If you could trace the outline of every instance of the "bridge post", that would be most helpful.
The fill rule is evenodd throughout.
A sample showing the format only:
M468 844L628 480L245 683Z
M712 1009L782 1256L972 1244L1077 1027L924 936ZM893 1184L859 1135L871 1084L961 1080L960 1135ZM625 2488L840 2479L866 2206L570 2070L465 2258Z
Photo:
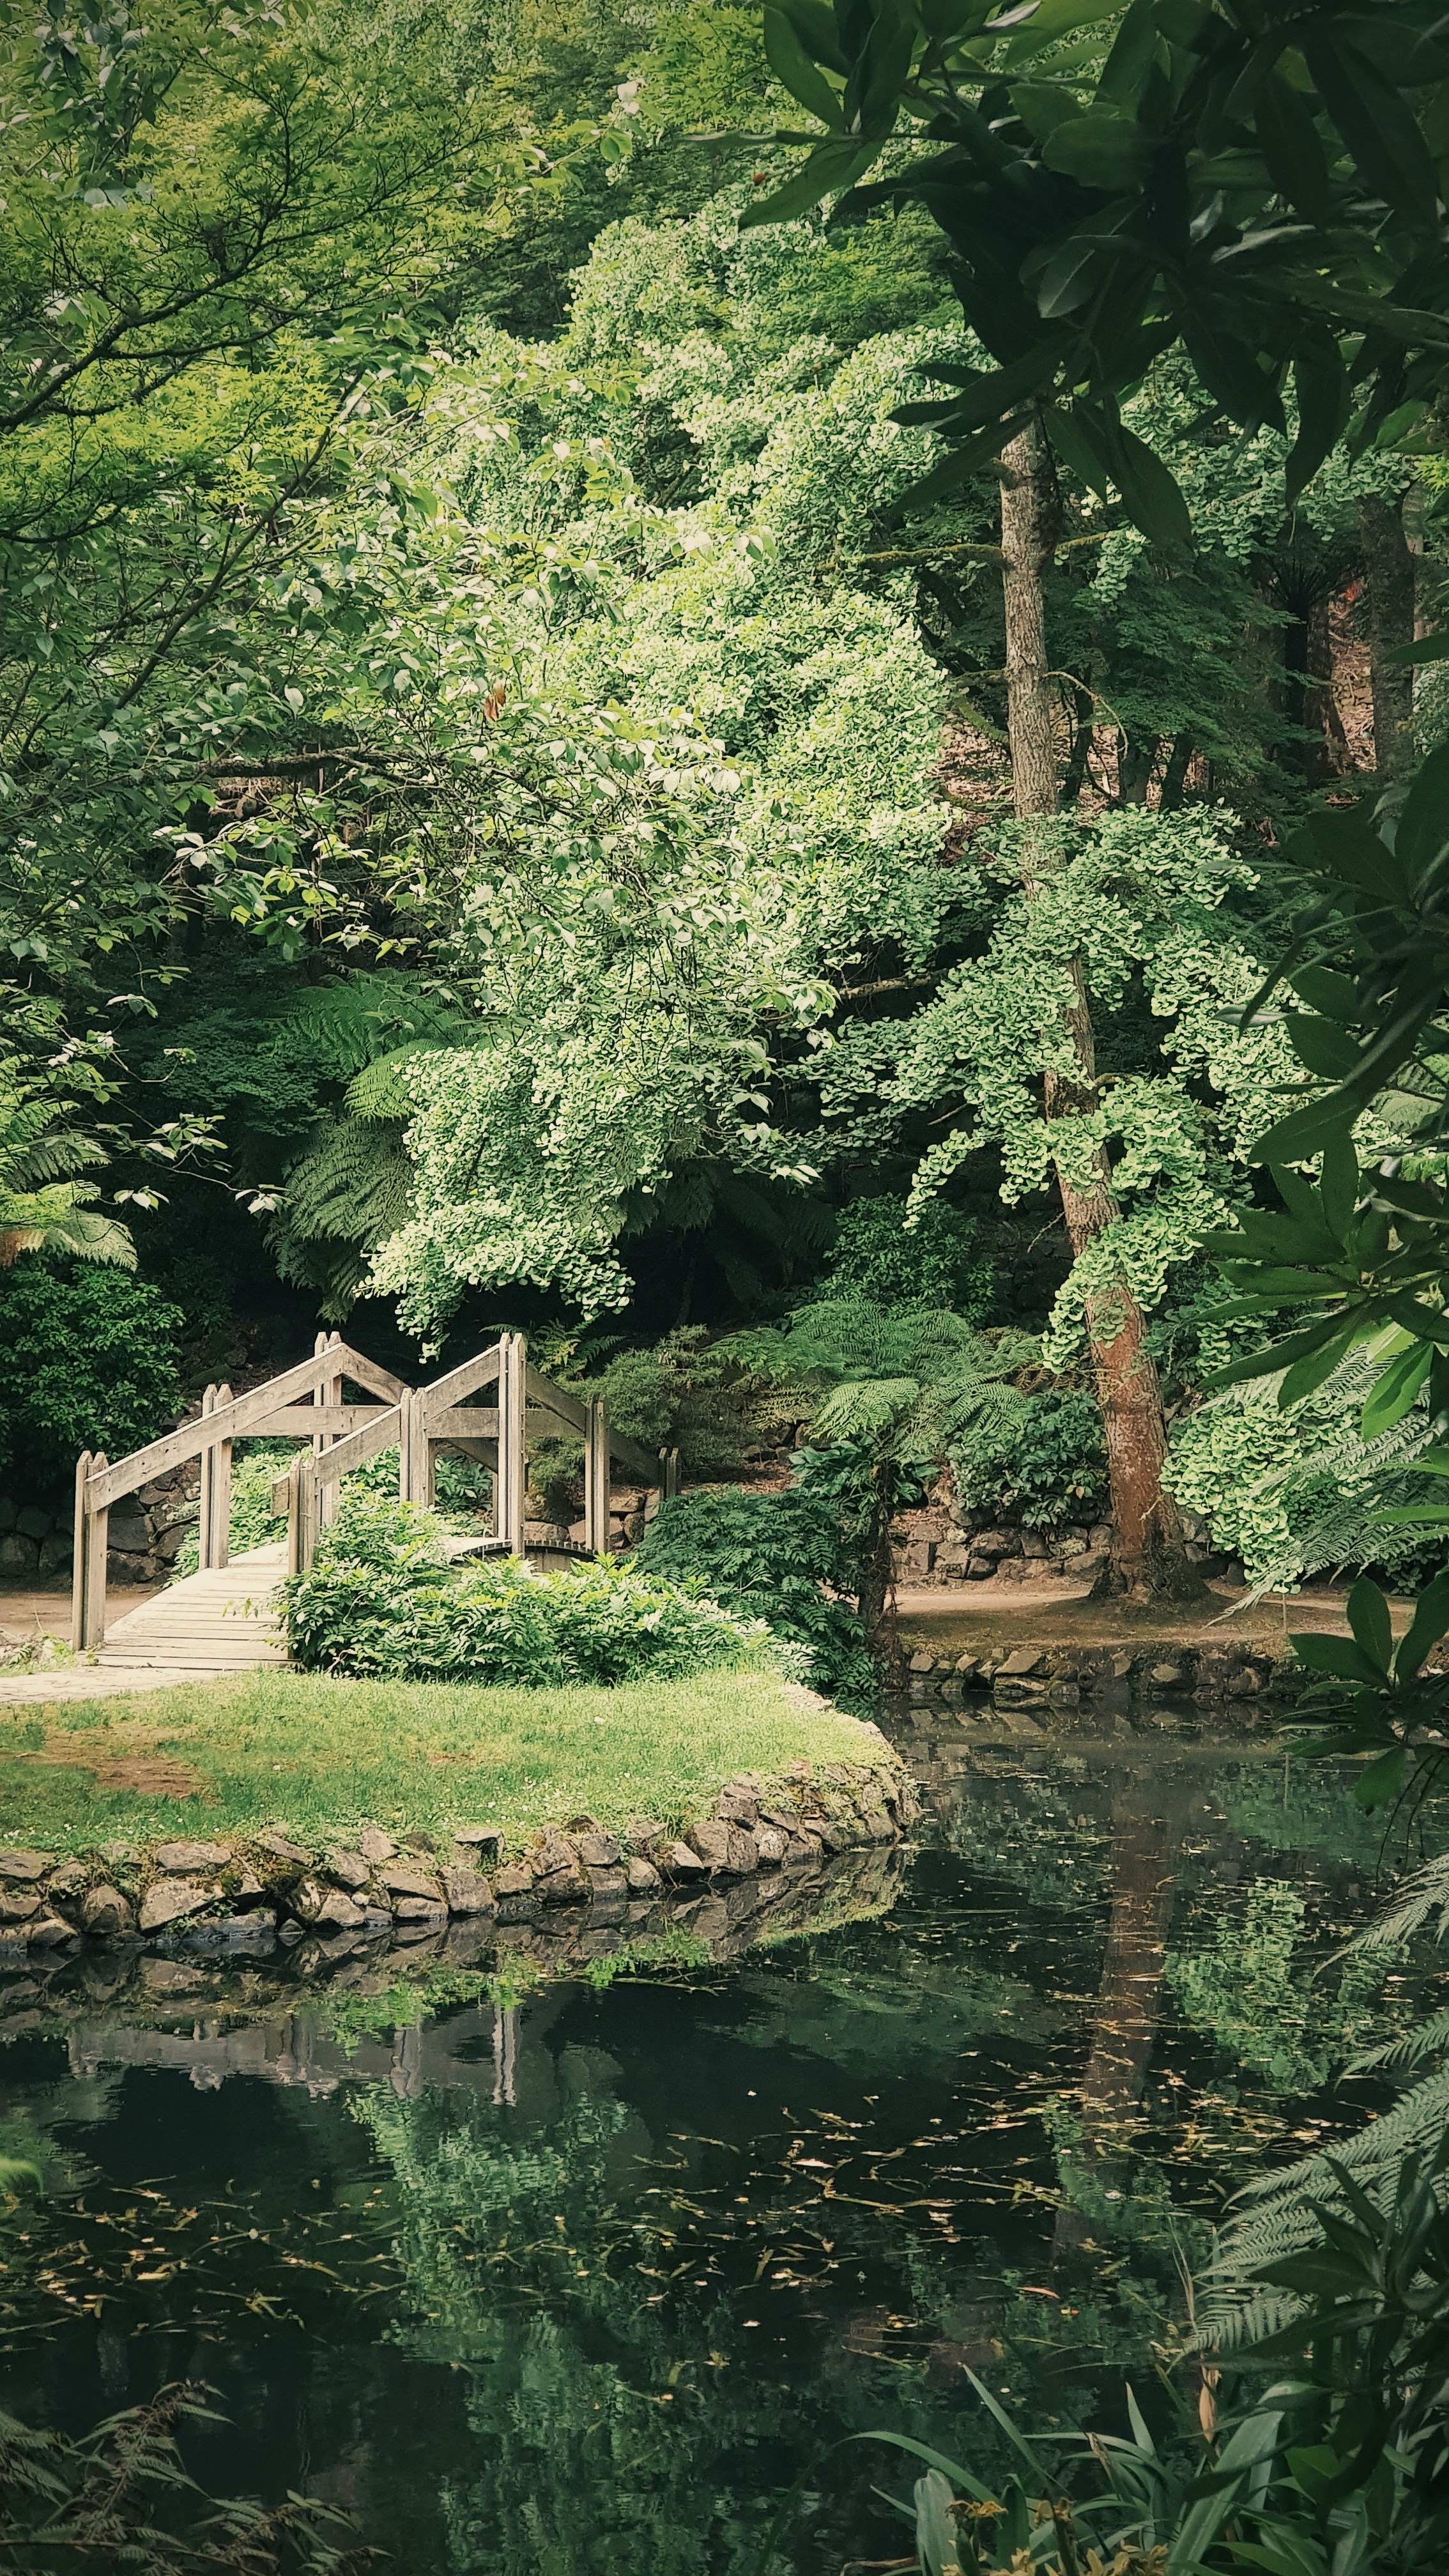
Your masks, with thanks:
M86 1503L88 1477L105 1469L108 1463L105 1454L84 1452L77 1463L75 1482L72 1642L76 1651L96 1651L105 1639L106 1571L109 1509L93 1510Z
M399 1499L430 1508L433 1498L433 1472L432 1449L427 1427L426 1390L405 1392L399 1404Z
M505 1334L501 1337L498 1385L498 1461L494 1490L494 1533L505 1541L511 1554L523 1556L526 1477L526 1343L522 1334Z
M336 1520L340 1497L340 1479L318 1485L318 1527L329 1525ZM319 1407L329 1403L341 1405L344 1379L338 1376L318 1383L313 1391L313 1405ZM319 1331L314 1346L314 1355L320 1357L324 1352L340 1343L340 1335L335 1331L329 1335ZM319 1433L313 1436L312 1447L314 1457L320 1457L338 1435Z
M228 1440L208 1444L201 1457L198 1564L200 1569L225 1568L229 1558L229 1531L232 1461L232 1446ZM230 1386L208 1386L203 1395L201 1409L203 1418L233 1400Z
M593 1398L588 1401L588 1420L585 1438L585 1546L600 1557L607 1553L610 1533L610 1460L607 1413L604 1398Z

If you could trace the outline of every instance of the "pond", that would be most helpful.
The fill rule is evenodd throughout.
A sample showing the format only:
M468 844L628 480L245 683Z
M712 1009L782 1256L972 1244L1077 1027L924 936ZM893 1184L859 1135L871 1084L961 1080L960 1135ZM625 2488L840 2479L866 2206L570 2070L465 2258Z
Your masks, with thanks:
M1285 1763L1270 1734L1214 1735L1160 1712L1099 1739L1005 1718L901 1713L894 1725L921 1778L926 1811L889 1911L707 1965L683 1955L530 1988L455 1976L420 2003L361 2006L285 1969L214 1971L155 1961L117 1996L77 1962L48 1987L0 1986L2 2152L37 2158L46 2178L0 2229L0 2406L75 2430L181 2376L210 2383L226 2421L188 2444L189 2464L213 2490L275 2495L301 2485L350 2509L369 2540L431 2576L662 2576L751 2570L786 2489L785 2561L808 2571L899 2553L898 2531L871 2490L889 2464L843 2436L886 2424L993 2468L997 2440L966 2375L973 2370L1027 2421L1112 2423L1181 2318L1181 2270L1228 2191L1265 2160L1286 2160L1355 2126L1381 2093L1329 2079L1344 2051L1403 2025L1426 1991L1405 1963L1371 1979L1333 1953L1372 1902L1381 1837L1335 1774Z

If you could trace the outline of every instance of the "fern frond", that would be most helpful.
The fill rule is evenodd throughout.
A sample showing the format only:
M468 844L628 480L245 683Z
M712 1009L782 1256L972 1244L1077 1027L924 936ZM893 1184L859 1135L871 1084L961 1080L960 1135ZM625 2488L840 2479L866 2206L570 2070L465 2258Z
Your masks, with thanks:
M410 1208L411 1172L398 1123L344 1115L333 1117L308 1153L284 1175L286 1231L303 1240L316 1237L357 1245L370 1252L404 1223Z
M1436 1911L1441 1917L1438 1936L1442 1941L1449 1927L1449 1854L1427 1861L1402 1884L1393 1903L1362 1927L1347 1946L1356 1951L1401 1947Z
M1355 2056L1345 2070L1350 2076L1373 2071L1401 2072L1449 2050L1449 2005L1432 2014L1395 2040Z
M436 1052L441 1040L414 1041L377 1057L354 1076L345 1095L346 1108L362 1119L406 1122L413 1114L417 1101L408 1084L408 1070L423 1056Z
M377 1060L402 1049L463 1045L477 1038L476 1024L454 1005L426 992L411 978L401 975L355 974L307 993L288 1016L285 1033L291 1045L309 1053L335 1076L349 1079Z
M1333 2201L1338 2188L1326 2153L1320 2152L1245 2186L1220 2237L1213 2283L1226 2287L1314 2241L1319 2231L1313 2201ZM1449 2117L1449 2067L1440 2067L1404 2094L1391 2109L1330 2150L1334 2162L1350 2173L1356 2183L1384 2206L1395 2191L1400 2163L1411 2151L1437 2148Z

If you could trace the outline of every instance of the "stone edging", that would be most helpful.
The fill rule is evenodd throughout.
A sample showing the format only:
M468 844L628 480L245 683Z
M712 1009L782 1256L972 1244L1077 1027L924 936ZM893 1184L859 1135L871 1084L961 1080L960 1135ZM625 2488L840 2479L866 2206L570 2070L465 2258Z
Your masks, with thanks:
M902 1657L896 1685L911 1700L936 1699L951 1703L984 1691L998 1708L1043 1702L1070 1707L1083 1701L1130 1706L1159 1695L1180 1694L1212 1702L1255 1699L1293 1700L1311 1678L1291 1657L1278 1657L1260 1645L1226 1644L1198 1647L1146 1642L1141 1647L1004 1645L979 1653L940 1652L924 1647Z
M294 1841L280 1827L214 1841L169 1841L143 1847L114 1845L66 1860L22 1847L0 1850L0 1962L39 1950L63 1953L90 1942L155 1949L200 1948L252 1955L314 1935L386 1942L427 1938L458 1918L521 1924L554 1906L651 1901L672 1891L700 1894L714 1881L815 1870L837 1853L900 1840L918 1811L913 1786L882 1738L881 1758L872 1765L794 1763L779 1778L741 1772L718 1792L712 1815L676 1832L655 1819L635 1819L620 1836L581 1816L564 1832L542 1828L510 1859L522 1838L496 1827L459 1827L447 1852L423 1834L390 1836L374 1826L318 1851Z

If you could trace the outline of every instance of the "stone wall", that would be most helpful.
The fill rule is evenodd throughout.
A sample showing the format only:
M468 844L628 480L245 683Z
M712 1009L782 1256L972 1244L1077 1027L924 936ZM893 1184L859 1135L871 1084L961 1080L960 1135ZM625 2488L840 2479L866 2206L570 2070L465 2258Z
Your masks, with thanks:
M1236 1703L1296 1699L1310 1677L1288 1652L1278 1657L1255 1640L1188 1647L1174 1642L1110 1645L997 1645L966 1652L929 1646L904 1651L893 1679L895 1689L911 1700L960 1705L984 1693L996 1708L1028 1708L1038 1703L1060 1710L1086 1705L1104 1709L1139 1705L1157 1698L1188 1695L1199 1701Z
M200 1485L199 1462L192 1462L126 1496L112 1509L109 1520L107 1577L109 1585L148 1585L166 1582L188 1533L198 1520ZM13 1588L69 1582L73 1561L73 1513L70 1504L48 1505L0 1496L0 1583Z
M992 1579L1019 1582L1094 1581L1107 1564L1112 1535L1111 1523L1063 1524L1050 1531L1032 1530L982 1511L967 1511L952 1496L899 1515L894 1553L896 1583L909 1588L948 1586ZM1233 1561L1210 1550L1206 1525L1192 1514L1182 1514L1188 1557L1208 1579L1232 1571Z

